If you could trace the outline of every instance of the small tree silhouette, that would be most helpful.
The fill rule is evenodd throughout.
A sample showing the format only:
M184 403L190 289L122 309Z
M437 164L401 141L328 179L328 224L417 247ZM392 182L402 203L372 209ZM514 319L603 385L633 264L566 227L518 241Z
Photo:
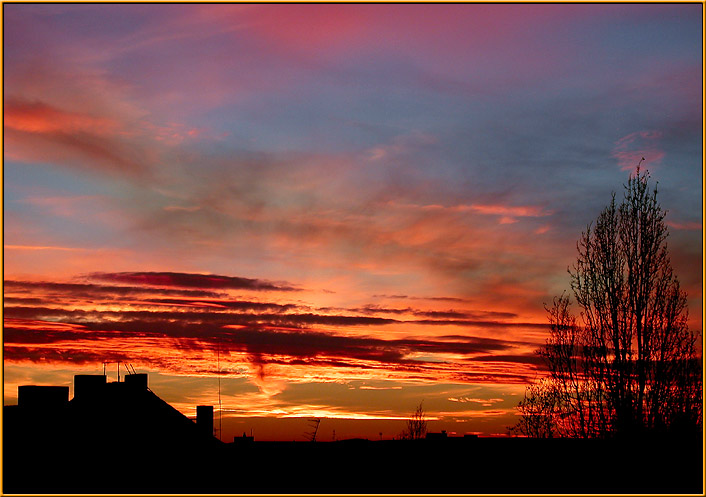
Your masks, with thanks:
M702 421L702 395L701 364L695 346L696 334L687 328L686 296L673 273L666 245L668 231L664 221L665 214L657 200L657 189L648 190L649 174L641 174L639 164L636 173L628 178L622 203L616 206L615 195L593 225L589 225L577 244L578 259L569 271L573 296L581 309L581 324L571 312L571 298L565 294L555 298L552 306L547 308L551 334L539 354L544 358L548 371L547 379L530 387L519 406L520 420L510 431L530 436L549 436L555 432L561 436L589 438L597 437L634 436L646 431L700 433Z
M427 423L422 401L417 407L411 418L407 420L407 429L405 432L406 438L414 440L424 438L427 431Z

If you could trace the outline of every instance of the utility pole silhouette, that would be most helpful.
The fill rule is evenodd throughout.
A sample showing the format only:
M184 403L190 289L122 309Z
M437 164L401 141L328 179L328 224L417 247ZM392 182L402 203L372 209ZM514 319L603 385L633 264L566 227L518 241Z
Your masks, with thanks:
M220 363L220 343L217 346L217 367L218 389L218 398L219 414L219 418L218 439L222 441L222 413L221 390L221 386Z

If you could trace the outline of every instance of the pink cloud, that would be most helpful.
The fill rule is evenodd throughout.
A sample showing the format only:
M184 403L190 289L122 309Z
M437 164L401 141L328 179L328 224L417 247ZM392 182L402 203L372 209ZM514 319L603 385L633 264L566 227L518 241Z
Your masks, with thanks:
M552 215L552 211L548 211L539 206L517 206L498 204L477 204L459 205L447 207L442 205L434 204L425 205L405 204L400 204L392 201L387 204L394 207L430 212L450 214L470 212L474 212L479 214L499 217L498 224L513 224L518 222L517 218L528 217L532 218L541 217Z
M544 211L541 207L535 206L509 206L498 204L492 204L486 205L478 204L474 204L467 207L470 209L483 214L507 216L510 217L541 217L550 215L552 212ZM466 206L460 206L456 209L462 209Z
M85 170L142 179L151 175L169 154L171 149L187 140L193 140L203 136L204 129L191 128L178 122L156 123L144 118L135 119L131 114L97 106L92 110L66 110L76 108L85 109L85 105L76 105L70 98L56 105L39 100L27 100L8 98L5 102L4 126L5 132L5 153L7 158L24 162L48 162Z
M515 217L541 217L551 215L552 211L547 211L538 206L514 206L499 204L464 204L447 207L442 205L436 204L421 205L413 204L403 204L391 201L387 204L393 207L431 211L462 212L474 211L486 215L495 215Z
M570 49L533 34L546 25L567 24L594 16L609 16L620 9L599 9L594 6L566 5L416 5L356 4L316 5L287 4L283 5L205 5L182 10L184 19L178 22L179 32L193 33L195 28L208 23L209 29L239 39L244 33L259 42L252 49L260 60L270 57L282 58L295 65L324 69L330 64L358 57L391 57L402 60L412 57L422 62L425 69L416 76L416 82L446 90L468 92L493 91L500 86L515 85L559 71L573 54ZM218 66L208 70L207 84L218 86ZM278 85L276 78L263 78L259 84ZM493 71L478 71L479 67L490 64ZM499 73L493 60L504 60ZM469 71L473 71L473 81L467 84ZM240 89L248 91L249 82Z
M700 231L702 228L702 223L698 222L678 222L667 220L666 222L667 226L676 230L695 231Z
M262 5L248 13L251 21L248 25L249 28L272 40L276 40L285 46L302 48L331 47L349 40L355 40L366 28L375 15L374 9L322 4L318 5Z
M659 142L662 137L662 132L658 131L638 131L625 136L619 139L615 144L612 155L616 158L622 170L633 170L643 158L650 167L653 167L661 162L665 155L664 151L659 146Z
M130 143L115 134L109 136L109 130L113 129L107 119L95 118L53 110L41 115L26 116L22 117L12 113L5 121L5 158L26 162L47 162L63 164L69 167L104 172L126 176L145 176L149 172L151 154L142 146L136 143ZM51 122L61 115L66 115L68 119L66 129ZM99 122L102 126L92 127Z
M541 226L534 231L535 234L544 234L548 232L552 229L552 226L550 224L546 224Z

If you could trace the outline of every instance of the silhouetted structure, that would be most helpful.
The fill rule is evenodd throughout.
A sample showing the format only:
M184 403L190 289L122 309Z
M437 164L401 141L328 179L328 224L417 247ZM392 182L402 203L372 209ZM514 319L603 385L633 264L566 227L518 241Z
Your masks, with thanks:
M201 405L196 408L197 415L196 416L196 423L202 433L207 434L213 434L213 406Z
M239 447L252 445L254 442L254 437L252 436L247 436L245 432L244 432L241 437L234 437L233 442L234 446Z
M440 433L432 432L427 432L426 435L426 439L429 440L443 440L448 438L446 430L442 430Z
M41 408L64 408L68 404L69 388L58 386L42 386L28 385L18 387L18 406L28 409Z
M235 437L233 444L224 444L203 429L199 419L213 427L213 408L197 409L197 422L190 420L149 390L146 375L127 375L124 382L107 382L104 375L77 375L74 379L74 399L68 400L68 387L21 386L18 392L18 405L4 407L3 493L122 493L307 493L601 493L701 493L702 447L700 439L676 440L634 440L629 444L596 440L545 440L510 438L501 439L449 436L443 431L418 440L376 441L356 439L327 442L255 442L251 436ZM605 468L620 467L625 479L577 478L577 473L597 475ZM394 469L398 466L419 468L412 478L400 479ZM316 478L302 478L314 464L317 470Z
M74 398L77 399L94 397L105 388L106 382L106 375L74 375Z
M61 386L19 386L18 391L18 405L4 407L4 458L5 492L40 492L75 491L104 492L108 490L120 491L132 488L147 490L161 479L151 477L160 473L155 464L178 465L178 458L185 454L210 454L222 444L212 436L212 406L198 406L211 409L210 430L206 431L150 391L147 374L127 374L122 382L106 382L106 375L75 375L74 380L74 397L69 401L69 388ZM129 474L115 472L115 465L109 463L111 452L134 463ZM188 466L189 474L198 468L198 462ZM38 468L42 469L42 478L33 477Z

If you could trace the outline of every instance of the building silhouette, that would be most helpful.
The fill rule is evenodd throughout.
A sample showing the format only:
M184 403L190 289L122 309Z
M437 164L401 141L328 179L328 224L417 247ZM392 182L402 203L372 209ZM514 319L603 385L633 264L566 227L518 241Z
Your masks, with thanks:
M148 387L148 374L127 374L122 382L106 382L106 375L74 375L74 398L68 401L69 388L58 386L37 386L31 385L18 387L18 406L5 406L6 421L33 438L48 436L55 437L58 433L46 434L46 430L52 423L51 418L61 421L61 425L72 432L75 443L102 444L113 441L122 445L128 444L132 447L147 445L212 446L221 442L213 437L213 406L198 406L196 424L191 420L153 393ZM36 423L38 416L42 419L42 423Z
M4 492L22 491L56 493L57 489L84 491L126 490L132 488L149 490L153 483L161 490L159 483L163 475L183 469L187 477L199 469L200 463L217 453L223 444L213 436L213 406L198 406L196 423L148 389L148 374L127 374L122 381L108 382L105 375L74 375L74 397L69 401L69 387L28 385L18 387L18 405L3 407ZM183 481L184 477L177 477L173 481ZM37 479L38 470L43 477Z
M68 386L19 386L17 405L3 408L3 494L152 494L248 494L433 493L698 493L702 491L703 440L588 440L461 437L431 432L421 440L375 440L355 439L330 442L257 442L250 436L234 437L233 443L223 443L213 436L213 406L197 406L195 420L189 419L150 390L146 374L127 374L122 381L108 382L105 375L75 375L73 399L69 399ZM584 473L596 474L605 467L622 467L621 479L583 478Z

